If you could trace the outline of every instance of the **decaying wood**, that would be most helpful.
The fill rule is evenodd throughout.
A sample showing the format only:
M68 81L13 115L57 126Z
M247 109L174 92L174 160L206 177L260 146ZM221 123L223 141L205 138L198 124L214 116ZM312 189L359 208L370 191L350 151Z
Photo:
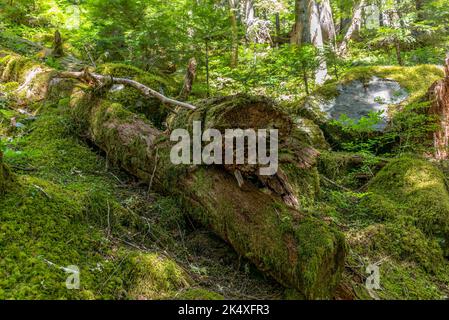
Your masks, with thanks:
M180 94L180 99L184 100L188 100L187 99L190 94L192 90L193 83L195 79L196 75L197 62L195 58L191 58L189 61L184 81L183 87Z
M62 37L59 31L57 30L56 29L54 36L53 48L52 55L55 57L61 57L64 55L63 48L63 44Z
M86 68L84 71L78 72L60 72L57 77L60 78L68 78L75 79L91 84L97 84L107 82L115 84L121 84L132 87L137 90L141 92L143 96L149 97L153 97L159 99L162 103L189 109L195 111L196 107L188 103L169 98L154 90L136 81L130 79L113 77L111 76L106 76L89 72Z
M135 81L122 78L113 78L114 83L128 85L149 96L158 97L161 102L179 106L181 110L173 118L171 124L175 127L189 127L196 118L204 119L204 125L221 130L228 128L278 128L283 157L280 161L280 174L272 181L265 181L265 188L251 181L255 168L247 166L209 166L175 165L170 160L170 151L175 142L170 142L169 133L160 131L149 121L132 113L117 103L108 101L91 91L75 85L74 78L91 84L110 81L110 77L88 72L56 72L44 69L46 83L35 83L27 99L40 98L45 92L47 101L58 101L68 95L70 100L67 112L81 133L107 154L108 159L139 179L151 185L152 190L171 195L178 200L181 207L190 217L208 227L233 247L238 253L251 261L262 271L270 275L286 287L297 289L307 299L331 298L342 274L346 252L344 236L327 222L287 205L285 196L299 192L304 195L318 176L314 164L317 152L303 141L297 129L273 103L263 98L247 98L239 96L211 99L196 107L170 99ZM245 183L241 189L233 173L238 169ZM29 66L25 73L37 66Z
M445 78L434 83L430 88L428 94L428 98L432 103L428 112L429 114L438 116L440 122L440 126L439 130L435 131L433 135L435 152L434 157L439 160L449 159L449 54L445 60L445 64L444 68L445 74Z

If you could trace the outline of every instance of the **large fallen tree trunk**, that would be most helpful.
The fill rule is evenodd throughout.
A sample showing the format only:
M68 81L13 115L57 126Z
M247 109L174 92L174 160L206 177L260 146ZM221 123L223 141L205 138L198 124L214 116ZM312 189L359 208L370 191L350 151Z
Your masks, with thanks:
M158 130L147 120L128 111L118 103L112 103L98 96L91 90L75 86L71 79L59 79L57 73L41 68L41 74L38 78L47 80L39 85L31 81L28 86L28 99L35 97L41 99L44 92L47 101L57 100L66 94L70 96L69 112L82 133L106 153L109 159L140 179L149 183L158 191L174 196L190 216L212 229L238 252L249 259L261 270L269 274L285 286L297 289L307 299L331 298L340 278L344 265L346 247L343 235L329 224L309 214L304 214L287 204L292 197L311 196L317 192L318 175L314 163L315 151L304 142L300 133L286 116L276 109L275 105L266 99L240 96L208 100L199 104L196 110L182 109L169 121L171 126L190 128L193 120L202 120L204 128L213 127L221 130L227 128L279 128L280 168L278 175L265 179L257 175L254 167L245 165L235 167L218 165L210 166L176 165L170 161L170 152L173 144L169 139L169 133ZM27 73L36 70L36 66L28 65L19 78L7 79L4 75L9 59L2 59L6 66L0 67L3 80L25 82ZM237 171L242 172L243 187L231 173Z
M449 155L449 55L445 61L445 78L434 83L430 88L428 94L428 99L432 103L429 109L429 114L438 116L440 122L440 126L439 130L435 131L433 138L434 140L435 158L439 160L448 159Z

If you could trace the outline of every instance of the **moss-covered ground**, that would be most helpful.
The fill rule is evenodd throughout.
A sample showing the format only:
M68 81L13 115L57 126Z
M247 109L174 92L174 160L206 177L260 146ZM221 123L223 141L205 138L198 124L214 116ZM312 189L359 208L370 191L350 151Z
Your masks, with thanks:
M2 83L1 88L3 101L0 107L0 134L2 142L2 172L4 177L14 175L14 179L1 179L3 193L0 204L0 299L204 299L239 298L278 298L282 296L282 289L270 279L261 275L244 259L239 257L225 244L189 221L178 207L176 200L154 194L131 177L110 165L99 151L76 136L74 125L66 114L63 101L54 105L38 103L23 106L12 92L18 87L13 83ZM65 282L70 274L63 270L72 264L80 268L80 290L67 290Z
M179 208L177 200L155 194L128 175L113 167L98 150L76 136L74 125L65 114L66 99L54 105L24 105L12 93L18 86L17 82L0 83L0 135L2 139L0 165L0 298L89 299L211 299L234 298L301 298L294 292L284 291L281 287L255 270L254 266L235 253L225 244L189 220ZM449 292L448 234L449 195L447 187L448 163L432 163L418 155L355 153L335 151L322 151L319 161L320 191L316 198L302 200L303 210L325 220L332 220L345 234L349 248L344 273L336 294L336 299L447 299ZM423 65L412 67L355 67L343 77L343 82L376 76L397 80L409 93L409 99L403 103L404 109L421 101L431 83L443 75L437 66ZM121 65L103 65L98 68L104 73L138 78L151 84L173 85L158 77L149 79L137 69ZM62 268L73 264L80 268L81 286L79 290L69 290L64 286L68 275ZM141 112L130 92L109 92L109 98L125 105L131 111ZM365 284L368 277L367 267L374 264L380 268L380 290L368 290ZM336 93L335 82L326 84L316 92L328 98ZM17 74L15 82L22 76Z

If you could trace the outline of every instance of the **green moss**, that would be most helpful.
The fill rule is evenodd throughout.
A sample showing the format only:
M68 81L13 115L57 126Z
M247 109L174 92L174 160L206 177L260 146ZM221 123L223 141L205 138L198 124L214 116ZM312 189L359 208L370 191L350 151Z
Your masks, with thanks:
M152 298L169 298L185 287L185 275L174 261L150 253L149 258L112 243L105 234L122 236L132 230L136 232L146 232L149 224L121 205L114 189L116 181L105 169L105 161L73 135L74 123L58 110L47 106L30 128L30 134L15 138L8 145L10 151L4 157L5 162L19 168L30 168L31 176L18 175L16 182L8 186L9 191L0 199L0 257L0 299L106 299L138 298L137 294L151 293ZM67 290L64 283L68 275L59 268L74 264L80 268L81 290ZM171 206L165 202L158 202L154 205L164 212ZM170 224L173 217L161 217L161 221ZM61 101L61 107L65 107L68 101Z
M7 192L10 187L13 180L13 175L10 170L3 162L3 154L1 150L0 151L0 196L1 196L6 192Z
M449 237L449 194L447 190L445 178L438 168L426 160L412 157L403 157L392 161L380 171L370 183L368 189L370 193L361 203L362 210L368 210L373 215L383 219L393 219L403 215L409 216L415 220L416 225L428 235L436 237L440 240L443 247L447 248Z
M179 91L177 83L167 76L153 72L146 72L135 67L129 65L113 63L109 63L98 66L97 71L102 74L128 78L132 79L168 96L178 95ZM168 109L164 106L156 99L143 97L139 91L133 88L126 87L122 89L109 90L106 95L107 99L121 104L126 108L132 111L142 113L152 121L157 127L162 127L165 118L168 114Z
M220 294L213 292L200 288L190 288L180 294L180 295L176 296L176 299L185 300L224 300L224 297Z
M357 298L368 299L378 296L382 299L441 299L447 294L444 289L449 282L449 267L443 256L443 252L437 242L424 234L421 230L416 227L410 219L402 218L383 224L373 224L356 232L352 232L348 239L351 249L347 262L350 269L362 275L366 274L366 266L376 263L379 267L381 290L373 290L371 294L366 290L365 283L353 282L351 285ZM345 283L351 283L350 277L345 274Z
M191 281L182 269L171 259L155 254L139 254L131 259L134 266L134 277L129 294L131 298L138 299L165 299L173 296L176 292L189 286Z

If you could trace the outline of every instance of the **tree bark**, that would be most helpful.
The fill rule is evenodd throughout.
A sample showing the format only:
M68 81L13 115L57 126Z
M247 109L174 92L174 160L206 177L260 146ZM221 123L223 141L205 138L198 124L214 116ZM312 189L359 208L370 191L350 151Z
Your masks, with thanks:
M233 68L237 67L238 63L238 51L239 49L238 28L236 12L237 9L236 0L229 0L229 15L231 26L231 59L230 64L231 68Z
M423 21L425 19L424 6L425 0L415 0L415 8L417 15L417 22Z
M445 160L449 158L449 54L445 61L445 78L434 83L430 88L428 94L428 98L432 103L428 113L431 115L436 115L440 122L440 128L433 133L434 147L434 157L438 160Z
M252 0L245 0L244 9L244 20L246 32L246 41L250 41L250 33L249 35L250 30L254 23L255 19L255 12L253 2Z
M403 66L403 62L401 52L401 45L399 41L400 40L395 40L395 50L398 63L401 66Z
M53 48L52 55L57 58L61 57L64 55L63 46L62 36L58 30L56 30L54 36Z
M280 21L280 17L279 13L276 13L275 16L275 21L276 35L276 39L275 44L278 48L281 43L281 30Z
M310 43L311 41L310 33L309 16L309 0L295 0L295 24L294 24L291 32L290 39L291 44L297 44L299 45L305 43Z
M321 0L318 5L319 14L320 18L320 23L323 37L323 41L328 43L334 47L335 47L336 37L335 23L334 23L332 11L329 0Z
M309 5L309 23L311 42L318 50L320 56L321 56L324 49L324 44L320 16L319 9L316 1L310 0ZM319 85L323 84L325 81L328 73L326 60L323 57L320 57L320 61L318 68L315 73L315 83Z
M365 5L365 0L359 0L359 1L354 10L353 15L351 22L351 24L348 29L343 40L340 45L338 49L339 56L340 55L344 55L347 53L349 41L352 39L356 32L360 31L360 26L362 19L362 12L363 8Z

